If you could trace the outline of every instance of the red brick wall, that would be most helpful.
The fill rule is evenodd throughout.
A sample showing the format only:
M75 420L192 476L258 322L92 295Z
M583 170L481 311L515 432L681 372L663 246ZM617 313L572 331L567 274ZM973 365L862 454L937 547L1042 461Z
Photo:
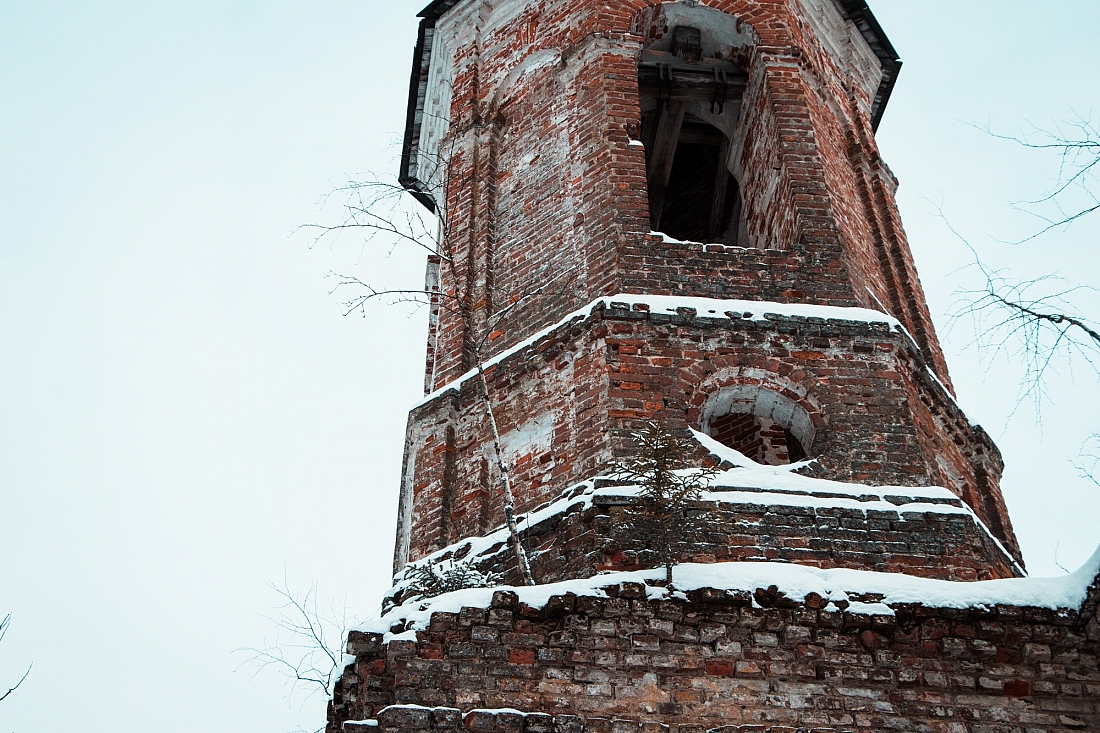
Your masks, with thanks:
M635 246L625 246L622 251L623 274L622 278L623 292L646 294L659 294L785 302L801 302L819 305L860 306L846 279L844 264L835 253L799 246L784 250L767 250L730 248L720 245L667 242L658 237L646 236ZM813 280L806 279L803 273L809 270L818 274Z
M887 730L974 733L1100 731L1100 630L1096 586L1082 609L1056 611L1008 606L961 610L896 605L893 618L825 609L826 600L813 596L797 603L759 588L753 593L704 589L687 593L688 600L648 600L642 585L626 583L606 589L610 598L554 596L542 610L523 606L511 592L495 593L492 607L433 614L428 630L416 633L417 640L382 644L380 635L354 633L347 646L356 659L337 684L328 731L339 731L342 721L370 719L392 704L446 706L468 712L480 708L511 708L533 713L650 721L694 731L741 725L752 731L832 728L870 733ZM411 718L394 711L378 716L385 729L401 729ZM471 715L467 727L489 724Z
M907 574L961 582L1017 577L1022 573L971 515L912 506L923 500L893 495L890 507L860 502L825 502L811 498L803 505L763 492L733 494L718 487L725 496L720 504L704 503L699 506L712 520L706 531L671 548L679 562L778 561L826 569L843 568ZM661 562L652 548L615 530L624 521L623 510L632 500L628 496L614 493L595 495L589 504L576 498L562 506L563 511L535 523L521 522L521 539L530 552L532 572L539 584L591 577L604 570L629 571L653 567ZM460 541L434 561L443 562L453 557L476 566L480 571L498 573L512 584L523 583L514 558L502 539L478 554L470 554L470 546ZM382 606L398 605L406 599L400 587Z
M490 368L488 378L497 419L507 447L519 512L557 497L569 485L594 476L614 459L628 457L633 449L632 435L645 419L660 419L676 429L702 429L708 397L733 384L763 384L804 407L818 426L811 454L818 461L806 472L817 476L879 485L946 486L967 502L1018 559L1019 553L996 484L1001 460L985 434L972 428L944 390L926 375L921 358L907 337L883 325L792 318L768 320L656 313L612 306L571 323ZM410 418L410 450L406 457L404 511L412 512L407 555L399 552L398 566L500 523L502 501L492 460L492 441L476 382L471 380L414 410Z
M499 331L484 355L504 349L591 299L617 292L662 292L678 288L722 289L720 283L702 281L690 268L677 273L678 260L654 264L644 286L636 281L635 253L650 251L644 150L627 144L639 127L636 55L652 27L643 11L657 3L620 0L596 5L575 0L544 0L513 13L511 5L495 13L473 3L462 3L439 22L439 34L453 34L457 49L450 135L442 147L453 161L448 189L446 250L456 256L456 273L445 268L444 289L469 297L475 338ZM860 84L844 85L848 72L792 14L792 0L753 2L739 1L702 3L739 17L759 39L743 60L751 77L742 112L744 142L739 159L750 236L763 249L801 248L802 268L787 272L790 286L768 296L777 300L819 302L822 285L833 300L877 307L868 290L906 325L943 381L946 371L893 201L892 178L878 157ZM440 336L444 344L433 353L437 387L458 376L471 366L461 355L466 326L456 314L444 315ZM529 306L512 313L503 312L518 297ZM542 291L549 273L561 286Z
M670 30L660 4L647 0L550 0L483 3L464 0L438 20L436 32L452 88L449 131L442 144L447 160L444 256L439 264L442 295L429 347L428 382L438 389L475 365L522 341L597 297L620 293L684 295L886 309L912 336L856 325L677 317L611 309L550 336L492 369L490 387L521 511L543 502L633 450L630 435L643 420L658 418L679 429L700 427L707 398L728 385L761 379L815 416L814 476L876 484L943 485L960 495L1018 560L1019 552L998 486L1002 463L994 444L952 403L947 373L894 202L895 181L878 154L869 119L870 97L879 82L852 54L861 36L825 37L838 31L800 0L704 0L692 12L729 14L748 45L730 52L748 75L733 156L744 198L751 249L667 242L650 234L644 149L629 142L639 136L638 56L645 43ZM410 416L397 561L415 558L500 523L501 499L485 411L472 381L416 410Z

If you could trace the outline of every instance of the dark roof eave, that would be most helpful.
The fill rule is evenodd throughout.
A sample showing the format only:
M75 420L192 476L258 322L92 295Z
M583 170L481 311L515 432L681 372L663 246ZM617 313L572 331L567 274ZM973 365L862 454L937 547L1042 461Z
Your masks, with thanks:
M845 14L855 25L872 51L879 60L883 70L883 75L880 86L872 103L871 115L873 128L877 131L901 69L902 62L895 49L869 7L866 0L835 0Z
M407 114L398 179L400 184L430 211L435 212L436 204L418 177L415 169L418 163L421 129L420 117L423 112L423 93L425 89L430 68L432 43L431 39L435 23L435 18L424 18L419 26L417 43L414 50L414 58L410 81Z
M432 42L429 37L438 19L462 0L434 0L417 15L421 18L410 83L406 123L398 181L415 198L428 209L434 213L436 209L436 203L419 178L415 169L418 162L421 128L419 118L423 111L423 98L431 63Z
M849 19L854 23L869 46L879 60L883 70L883 76L880 86L872 103L872 127L877 130L901 69L903 63L868 5L867 0L835 0ZM433 0L417 16L434 22L462 0Z
M460 2L462 0L434 0L419 13L417 17L434 20L439 19L445 13Z

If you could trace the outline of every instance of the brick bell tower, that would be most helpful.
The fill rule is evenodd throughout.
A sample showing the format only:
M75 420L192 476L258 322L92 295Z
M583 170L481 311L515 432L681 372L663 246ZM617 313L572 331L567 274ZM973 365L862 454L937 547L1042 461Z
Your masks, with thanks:
M474 369L484 365L520 512L542 505L631 452L631 433L653 418L681 431L698 430L766 465L814 459L800 474L869 486L944 487L968 510L973 534L995 537L961 559L946 536L885 562L836 549L802 553L763 535L745 553L711 552L718 558L778 557L818 565L907 569L963 579L1018 575L1021 557L998 486L1003 464L996 446L959 409L894 200L896 181L880 156L873 136L902 64L876 20L862 0L602 0L438 0L424 10L414 62L401 182L442 220L440 255L430 259L427 283L438 291L430 326L424 400L411 411L394 569L499 525L503 518L491 438ZM556 578L606 565L541 551Z
M441 220L438 254L429 259L427 283L433 298L424 396L409 417L394 568L395 582L378 617L348 634L348 663L330 701L327 733L1057 733L1100 729L1100 551L1074 576L1027 579L998 485L1002 464L998 449L959 409L895 206L895 180L881 159L873 136L901 64L864 0L438 0L425 9L414 64L401 182ZM638 429L655 419L699 447L692 459L722 469L698 504L705 527L678 541L672 588L651 547L617 533L639 490L607 476L609 463L631 458ZM435 594L423 580L425 571L445 571L456 560L505 577L506 585ZM519 531L537 585L523 586L504 522L502 479L511 477Z

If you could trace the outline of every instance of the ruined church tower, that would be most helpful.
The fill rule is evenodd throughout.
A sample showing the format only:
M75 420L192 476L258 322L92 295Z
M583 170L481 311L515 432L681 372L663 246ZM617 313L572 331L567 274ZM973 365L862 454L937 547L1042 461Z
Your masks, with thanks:
M1096 589L1038 592L1030 584L998 485L1003 465L997 446L959 408L894 201L896 183L874 140L902 63L864 0L437 0L424 9L414 61L400 182L441 220L438 253L428 261L427 285L433 294L423 399L410 411L391 592L380 627L353 632L348 651L355 655L330 706L330 730L637 731L895 730L992 731L974 721L1002 720L1006 731L1100 729ZM653 583L652 558L614 535L616 519L636 494L607 478L608 467L636 456L636 432L656 420L697 446L695 465L717 467L708 532L675 549L688 579L679 594ZM503 527L502 464L511 484L523 542L540 590L460 591L458 601L423 600L401 581L407 567L459 560L522 585Z

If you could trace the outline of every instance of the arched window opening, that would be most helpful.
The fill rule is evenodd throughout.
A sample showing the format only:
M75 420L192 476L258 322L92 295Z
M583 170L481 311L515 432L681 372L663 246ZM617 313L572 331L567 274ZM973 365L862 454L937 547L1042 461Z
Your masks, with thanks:
M720 50L707 49L702 30L681 24L643 50L639 71L639 88L642 116L642 136L646 151L651 227L678 239L747 246L740 186L730 169L731 143L729 131L735 127L748 76Z
M711 420L707 433L724 445L738 451L758 463L769 465L784 465L801 461L807 457L806 450L788 427L784 428L771 420L746 413L731 413Z
M814 437L814 429L808 412L787 397L758 386L740 385L725 389L710 399L704 414L704 431L714 439L759 463L767 465L785 465L802 461L809 457Z

